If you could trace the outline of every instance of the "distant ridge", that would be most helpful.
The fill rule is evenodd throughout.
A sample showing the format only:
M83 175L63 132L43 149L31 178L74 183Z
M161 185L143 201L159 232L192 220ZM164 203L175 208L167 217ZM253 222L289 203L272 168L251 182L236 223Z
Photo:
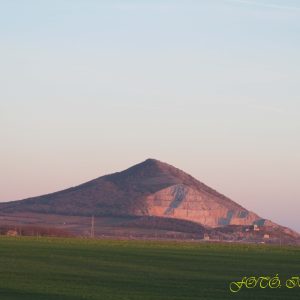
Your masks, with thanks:
M6 213L32 212L36 213L87 216L93 215L98 216L152 216L174 218L192 221L208 227L214 227L230 225L254 225L252 224L275 226L276 224L262 218L245 208L181 170L161 161L154 159L148 159L143 162L135 165L123 171L103 176L77 186L57 192L27 199L3 203L0 204L0 212Z

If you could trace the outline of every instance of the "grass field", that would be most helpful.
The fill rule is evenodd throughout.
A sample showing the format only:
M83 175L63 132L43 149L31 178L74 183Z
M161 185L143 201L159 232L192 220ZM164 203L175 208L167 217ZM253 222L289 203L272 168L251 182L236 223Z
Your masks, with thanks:
M300 288L288 289L284 287L276 289L265 288L243 289L239 292L234 294L229 291L229 283L251 275L259 276L268 275L273 276L278 274L282 280L292 276L300 276L300 249L291 247L279 247L247 245L203 243L186 243L143 241L115 241L48 238L24 238L0 237L0 300L22 299L27 300L39 300L120 299L148 300L189 299L300 299Z

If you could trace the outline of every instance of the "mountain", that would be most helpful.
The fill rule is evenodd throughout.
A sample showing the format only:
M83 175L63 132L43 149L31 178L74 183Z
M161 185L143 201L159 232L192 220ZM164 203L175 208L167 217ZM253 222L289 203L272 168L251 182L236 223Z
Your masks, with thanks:
M195 222L211 228L229 225L251 225L256 224L260 226L265 225L272 226L276 224L262 218L246 209L225 196L184 172L170 165L154 159L148 159L121 172L103 176L72 188L49 194L17 201L8 202L0 204L0 213L34 213L81 216L150 216L181 219Z

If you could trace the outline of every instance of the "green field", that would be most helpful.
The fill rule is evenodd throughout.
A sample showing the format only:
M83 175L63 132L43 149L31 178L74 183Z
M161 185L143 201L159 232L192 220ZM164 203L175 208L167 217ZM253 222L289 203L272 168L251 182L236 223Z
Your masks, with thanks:
M291 247L280 247L226 244L173 242L90 240L48 238L22 238L0 237L0 300L24 299L33 300L37 299L41 300L118 299L159 300L178 299L300 299L300 288L288 289L284 286L277 289L265 288L243 289L239 292L234 294L229 291L229 282L239 280L244 276L278 275L282 280L292 276L300 276L300 249Z

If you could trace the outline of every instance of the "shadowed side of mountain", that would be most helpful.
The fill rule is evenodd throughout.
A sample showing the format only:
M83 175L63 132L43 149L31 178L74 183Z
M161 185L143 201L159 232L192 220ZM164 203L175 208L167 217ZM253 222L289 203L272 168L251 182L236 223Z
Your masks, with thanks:
M23 211L77 215L117 215L140 214L146 211L146 204L143 199L149 195L174 184L179 183L181 179L176 177L176 171L170 172L173 167L153 159L149 159L141 163L136 165L124 171L100 177L80 185L61 191L36 197L15 201L0 204L0 211L7 212L19 212Z

